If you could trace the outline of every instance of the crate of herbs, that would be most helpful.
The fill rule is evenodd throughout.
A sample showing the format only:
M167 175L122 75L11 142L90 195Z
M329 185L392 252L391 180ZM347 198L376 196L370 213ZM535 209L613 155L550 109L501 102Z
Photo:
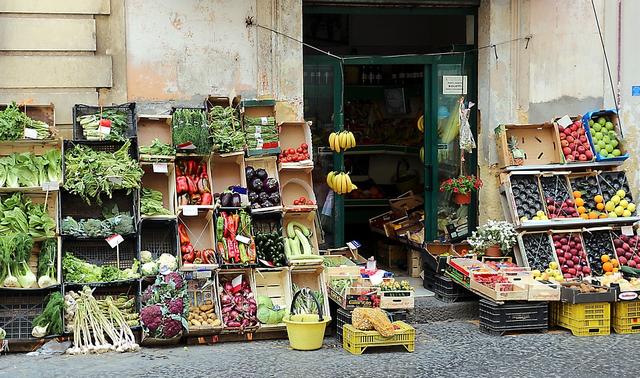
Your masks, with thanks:
M77 141L123 141L137 136L136 117L136 103L127 103L127 104L108 106L95 106L76 104L73 109L73 139Z
M260 265L268 267L279 267L286 266L288 263L284 248L284 238L282 232L282 215L275 213L268 213L266 214L256 214L252 215L252 224L258 262Z
M625 171L605 171L598 174L598 182L602 193L604 205L609 217L631 217L636 215L636 205L633 201L631 190Z
M29 105L12 103L10 104L0 104L0 142L9 141L36 140L54 139L57 135L57 131L55 127L55 112L53 104L45 105Z
M209 155L212 150L212 145L209 133L209 127L207 121L207 114L203 108L190 108L185 107L181 108L172 108L172 135L173 145L176 149L177 153L187 153L199 155Z
M250 100L242 102L242 114L243 126L247 147L247 155L250 156L270 154L280 154L279 129L275 117L275 100Z
M137 119L138 137L140 160L153 162L172 161L175 156L175 149L172 142L171 115L144 115L138 115Z
M214 152L222 154L244 151L245 143L245 134L242 129L237 110L229 106L225 107L219 106L213 106L208 112L207 116L213 148Z

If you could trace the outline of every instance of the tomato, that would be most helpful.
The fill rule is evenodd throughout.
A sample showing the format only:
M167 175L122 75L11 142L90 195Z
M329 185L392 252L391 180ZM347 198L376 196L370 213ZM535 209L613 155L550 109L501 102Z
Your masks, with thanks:
M298 201L297 199L293 201L293 205L299 205L299 199Z
M310 155L307 153L304 154L304 159L307 160L311 159L310 158Z
M287 150L287 154L290 155L294 155L296 152L296 150L292 148L290 148Z
M298 154L302 154L303 153L303 149L300 147L298 147L296 151Z
M301 146L302 149L304 150L308 150L308 145L306 143L302 143Z
M280 154L279 155L279 159L281 160L286 156L284 155L286 154L282 153Z

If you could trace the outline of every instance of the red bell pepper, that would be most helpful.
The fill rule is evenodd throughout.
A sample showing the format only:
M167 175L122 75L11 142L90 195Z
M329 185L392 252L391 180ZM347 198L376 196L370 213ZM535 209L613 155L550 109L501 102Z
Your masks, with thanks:
M183 255L183 261L189 263L193 263L193 262L195 259L195 253L196 252L192 251L190 253Z
M111 120L107 119L100 119L99 122L99 126L110 127L111 127Z
M210 188L208 179L205 177L201 177L197 179L198 192L202 194L210 192Z
M176 189L179 195L180 194L186 193L190 190L189 189L188 183L186 177L182 176L180 176L176 178Z
M191 176L196 174L197 168L197 164L195 160L189 160L187 163L187 170L186 175Z
M180 243L181 245L186 244L191 244L190 241L186 227L184 224L180 223L178 226L178 231L180 239Z
M185 178L187 182L188 186L188 193L191 194L199 193L197 185L194 179L190 176L186 176Z
M201 205L211 205L213 200L212 197L211 193L207 192L206 192L201 195Z

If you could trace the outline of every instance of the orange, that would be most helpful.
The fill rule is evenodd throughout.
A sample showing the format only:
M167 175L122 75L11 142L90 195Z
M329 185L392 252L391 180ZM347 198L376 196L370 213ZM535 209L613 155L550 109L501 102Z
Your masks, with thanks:
M579 191L573 191L573 197L576 199L581 198L582 193Z
M592 211L592 212L589 213L588 218L591 219L597 219L598 217L598 213Z
M608 272L612 272L614 267L612 263L608 262L605 262L602 267L603 267L603 271Z
M602 219L608 218L606 214L600 214L599 218Z
M580 213L580 218L585 219L589 219L589 215L588 215L585 213L581 214Z
M597 195L594 197L594 201L597 203L603 203L604 201L603 196L601 195Z
M599 201L596 205L597 210L600 210L601 211L605 209L605 207L604 203L600 202Z
M614 267L618 267L619 265L619 263L617 259L612 259L611 262L612 263Z
M586 212L586 208L584 206L581 206L577 207L577 210L579 214L584 214Z
M613 268L612 272L615 273L616 273L620 270L617 268Z
M608 262L610 260L610 256L605 254L601 256L601 261L604 263Z
M584 200L581 198L576 198L575 202L576 206L583 206L584 204Z

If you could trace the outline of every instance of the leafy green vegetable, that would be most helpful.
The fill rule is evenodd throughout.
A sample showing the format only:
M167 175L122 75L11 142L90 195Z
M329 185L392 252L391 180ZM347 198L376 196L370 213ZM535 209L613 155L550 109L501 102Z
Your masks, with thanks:
M128 152L131 142L127 140L120 149L113 153L96 151L85 145L76 145L65 153L65 181L64 188L72 194L77 195L90 205L94 201L99 204L103 203L99 195L104 194L111 198L114 190L126 188L129 192L140 187L140 182L143 172L138 163L129 156Z
M161 215L168 215L172 213L169 210L163 207L163 196L161 192L151 189L147 188L143 188L141 194L141 213L148 216Z
M169 156L175 154L175 150L171 145L163 143L157 138L155 138L150 146L141 146L139 149L140 154L152 155L163 156Z
M208 115L210 131L213 143L214 151L224 153L240 151L245 147L245 136L241 129L239 120L235 111L232 107L228 107L224 108L220 106L214 106L210 111Z
M53 149L48 151L42 156L35 155L29 152L19 153L14 153L4 157L0 158L0 187L6 186L10 188L25 187L36 187L50 181L61 182L61 154L59 150Z
M9 233L0 236L0 276L3 280L3 286L10 287L30 287L35 286L35 277L29 268L27 263L30 257L33 247L33 239L28 235L24 233Z
M87 140L98 140L121 141L126 141L126 132L128 127L127 122L128 113L127 112L115 109L106 109L101 112L77 117L77 120L80 124L83 130L83 134ZM110 132L107 134L100 132L99 129L102 120L110 120Z
M175 110L172 116L172 132L174 147L186 143L193 143L196 148L193 152L200 154L209 154L211 151L211 142L209 138L209 130L207 124L207 116L205 111L201 109L193 109L181 108Z
M25 138L25 128L29 128L36 131L36 139L44 139L48 138L52 135L52 131L47 124L41 121L31 119L23 112L19 109L15 102L8 105L4 110L0 111L0 141L12 141Z
M11 195L0 200L0 233L14 233L18 232L28 234L32 237L36 238L45 237L51 237L55 235L56 222L49 214L44 204L34 204L30 198L17 191Z
M139 278L139 262L134 260L132 267L122 270L112 266L99 267L82 260L74 256L70 252L66 252L65 256L62 263L65 282L82 283L109 282Z
M58 335L63 333L63 322L62 313L64 309L64 298L60 292L53 292L47 296L46 301L47 303L42 313L35 318L32 323L32 327L45 327L45 335Z

